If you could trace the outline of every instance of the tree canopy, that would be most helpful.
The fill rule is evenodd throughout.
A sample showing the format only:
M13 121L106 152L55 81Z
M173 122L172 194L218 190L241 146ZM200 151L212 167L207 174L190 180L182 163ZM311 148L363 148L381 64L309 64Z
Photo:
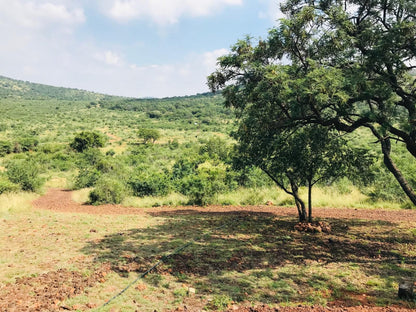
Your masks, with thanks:
M75 136L73 140L70 144L71 148L78 152L83 152L88 149L91 148L104 147L106 140L104 136L100 133L96 132L84 131L75 135Z
M254 105L258 111L258 122L263 122L264 111L272 111L274 118L264 126L285 131L309 125L318 125L343 132L352 132L364 127L370 130L380 145L386 167L391 171L410 200L416 205L416 194L391 156L391 140L405 146L410 155L416 158L416 78L410 74L416 67L416 5L413 0L342 0L313 1L309 0L288 0L281 7L287 18L282 19L279 26L271 30L267 39L254 43L250 37L239 41L231 48L231 53L218 59L219 69L208 78L208 83L212 91L222 90L227 105L235 108L239 118L246 125L255 120L243 119L246 110Z

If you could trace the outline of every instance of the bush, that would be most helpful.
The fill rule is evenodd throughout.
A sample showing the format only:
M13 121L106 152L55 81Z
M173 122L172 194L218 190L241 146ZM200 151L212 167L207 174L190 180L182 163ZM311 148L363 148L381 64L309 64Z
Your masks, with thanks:
M182 179L180 189L181 193L189 197L189 204L204 205L214 203L215 196L219 193L228 189L225 183L226 175L226 171L225 167L220 165L214 166L208 162L199 165L196 174L190 175Z
M133 177L129 180L128 184L132 191L134 196L142 197L147 196L163 196L168 195L171 189L170 182L165 174L157 172L153 172L149 173L139 176Z
M13 183L20 185L21 189L27 191L32 191L34 192L39 190L43 183L43 180L40 176L40 170L38 165L34 161L28 160L17 160L9 162L6 166L8 179Z
M94 168L84 168L86 169L81 169L75 179L74 186L75 189L80 189L94 186L101 174L102 173L98 170Z
M127 189L124 183L118 180L113 176L106 175L99 178L96 183L94 190L90 192L89 197L90 203L95 205L102 204L120 204L128 194Z
M70 147L76 151L78 152L82 152L88 149L93 148L104 147L104 146L106 142L106 139L101 133L85 131L80 133L79 133L75 136L73 141L70 143Z
M0 157L4 157L6 154L10 154L12 151L12 144L10 142L6 141L0 141Z
M214 138L210 138L203 146L202 145L199 152L201 155L206 154L208 155L210 159L215 160L219 159L220 160L225 162L228 161L229 156L231 149L228 145L226 141L218 137L212 137Z
M6 193L9 192L14 192L19 190L20 189L19 185L16 184L11 182L10 180L5 177L0 176L0 194Z
M14 153L18 153L31 151L32 150L36 150L37 147L39 142L35 137L31 137L27 136L28 137L23 137L19 139L18 140L15 144L13 150Z

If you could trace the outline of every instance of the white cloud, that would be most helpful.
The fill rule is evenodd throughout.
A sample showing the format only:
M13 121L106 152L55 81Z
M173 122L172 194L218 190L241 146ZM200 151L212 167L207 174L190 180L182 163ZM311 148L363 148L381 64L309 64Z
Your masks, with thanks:
M159 25L167 25L177 23L180 18L184 16L198 17L210 15L227 6L234 5L242 5L242 0L168 0L170 1L162 0L113 0L105 2L105 9L108 16L120 22L124 22L136 19L149 19Z
M207 67L208 71L213 71L217 62L217 59L221 56L228 54L230 51L226 49L219 49L209 52L205 52L203 55L203 63L206 69Z
M137 66L123 56L127 51L124 45L116 46L102 42L98 43L93 40L84 40L77 37L76 29L86 22L83 6L90 9L82 0L0 0L0 36L2 40L2 47L0 51L0 75L46 84L90 90L110 94L138 97L145 97L149 96L160 97L179 95L189 95L208 91L206 84L206 76L215 70L217 56L227 53L225 49L210 51L204 53L183 55L183 59L172 63L160 61L160 63L146 66ZM243 0L217 0L123 1L118 0L119 4L128 5L118 9L120 20L124 18L148 18L161 25L173 23L184 16L200 16L214 13L228 5L240 5ZM116 4L117 0L97 0L92 6L102 3L111 3L110 9ZM130 8L133 14L129 17L127 12ZM137 5L143 3L143 8Z
M124 63L121 56L115 52L107 50L107 51L95 53L94 55L95 59L104 63L108 65L121 65Z
M280 4L284 1L282 0L259 0L259 1L263 6L265 5L266 6L266 10L260 10L258 14L260 19L269 19L273 24L277 24L279 19L283 18L284 14L280 11Z
M82 8L70 8L64 5L45 1L36 1L38 2L19 0L0 0L0 24L11 24L15 27L20 27L30 30L34 30L55 27L62 27L68 30L68 27L72 27L84 22L85 22L85 16Z

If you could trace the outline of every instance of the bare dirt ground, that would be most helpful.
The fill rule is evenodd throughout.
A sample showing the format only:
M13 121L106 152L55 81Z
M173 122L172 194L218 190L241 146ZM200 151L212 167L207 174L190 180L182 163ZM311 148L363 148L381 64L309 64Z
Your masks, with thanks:
M200 207L194 206L172 207L137 208L123 207L119 205L101 205L99 206L85 205L74 202L71 198L71 192L63 189L50 189L46 194L33 202L34 207L40 209L46 209L58 212L62 212L83 213L105 215L120 214L145 214L150 213L154 214L175 213L199 212L203 213L220 212L248 212L253 213L257 212L266 213L271 213L277 216L294 216L298 213L295 208L289 207L261 206L212 206ZM318 218L354 219L377 220L392 222L416 222L416 210L402 210L398 211L353 209L343 208L314 208L313 215Z
M35 277L20 278L14 283L5 286L2 293L7 294L0 298L0 311L55 311L74 310L71 308L58 305L63 300L84 293L85 288L93 286L97 283L104 281L106 274L112 268L104 265L89 276L83 276L79 273L63 270L51 272ZM152 215L223 212L239 214L254 213L271 213L277 216L296 216L296 208L268 206L217 206L197 207L193 206L183 207L161 207L141 209L124 207L117 205L103 205L99 206L83 205L72 201L70 191L59 189L50 189L46 194L33 202L34 208L51 210L57 212L83 213L104 215L123 214L152 214ZM322 218L380 220L399 223L416 221L416 211L410 210L391 211L383 210L370 210L338 208L315 208L314 217ZM349 306L344 302L334 302L325 307L316 306L312 307L301 306L295 307L270 308L266 306L252 307L248 304L233 305L226 312L304 312L308 311L319 312L346 312L365 311L380 312L415 311L401 307L376 307L367 305L364 300L362 306ZM175 311L201 311L200 307L187 305L176 309ZM35 293L37 296L29 296L28 293ZM84 307L84 311L95 307Z

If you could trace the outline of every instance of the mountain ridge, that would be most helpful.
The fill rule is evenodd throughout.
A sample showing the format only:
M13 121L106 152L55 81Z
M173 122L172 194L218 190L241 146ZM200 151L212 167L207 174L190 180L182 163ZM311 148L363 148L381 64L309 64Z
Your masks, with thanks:
M192 95L157 98L150 97L140 98L128 97L105 94L101 93L74 88L60 87L50 85L10 78L2 75L0 75L0 99L9 98L32 100L57 99L57 100L94 101L123 100L144 100L142 101L156 100L186 98L213 96L213 94L209 92Z

